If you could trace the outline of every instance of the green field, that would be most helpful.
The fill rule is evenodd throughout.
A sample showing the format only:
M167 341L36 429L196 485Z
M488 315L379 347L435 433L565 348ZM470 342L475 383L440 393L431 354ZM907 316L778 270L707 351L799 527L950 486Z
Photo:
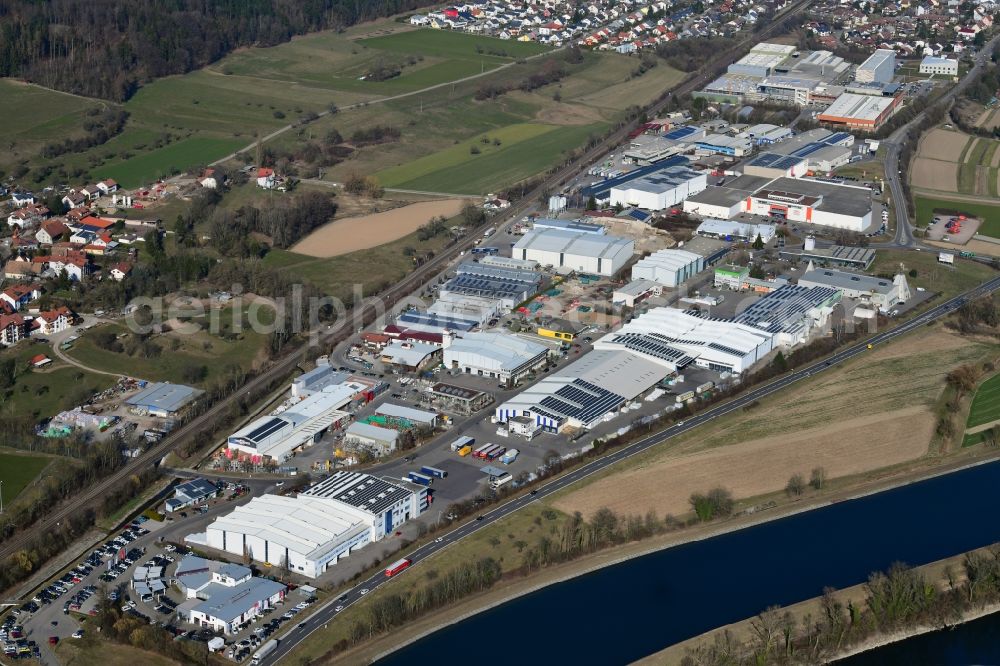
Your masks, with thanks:
M14 386L0 393L0 420L6 416L29 415L36 420L53 416L57 413L78 406L93 394L114 385L113 377L85 371L59 361L47 344L21 343L0 353L0 360L14 359L17 371ZM29 359L38 354L44 354L53 359L53 363L38 369L29 368Z
M501 63L550 51L550 47L531 42L520 42L473 35L465 33L424 28L416 30L401 32L391 35L358 40L358 43L370 48L406 54L420 54L437 57L455 59L475 59Z
M139 155L102 170L103 175L119 182L123 187L132 188L185 170L200 164L205 164L219 157L220 153L232 152L246 145L246 141L238 139L206 138L189 138Z
M522 122L482 134L401 166L388 169L375 174L381 184L387 187L464 194L483 194L534 175L554 163L562 152L581 146L590 135L599 135L607 128L607 124L597 123L591 125L563 127ZM472 150L480 151L473 155Z
M971 428L1000 420L1000 375L994 375L980 386L976 393L971 406L967 424L967 428Z
M932 219L935 210L945 210L960 211L979 218L983 221L978 233L1000 239L1000 205L995 205L978 202L957 201L933 198L917 194L915 198L915 213L918 227L926 227Z
M190 318L191 332L177 330L152 336L151 340L162 349L158 355L145 357L138 353L114 352L98 346L95 339L99 331L109 329L122 336L128 329L122 324L116 323L94 328L81 335L67 354L87 366L152 381L165 381L203 386L211 383L230 366L248 369L261 360L267 343L267 333L254 331L247 325L250 306L244 306L241 311L242 327L233 326L233 308L226 308L218 314L218 333L211 332L211 315L207 314ZM208 370L204 380L194 382L186 377L186 369L203 366ZM262 324L273 323L273 310L268 307L263 309Z
M0 452L0 482L2 482L2 498L4 503L10 504L24 488L34 480L49 463L50 459L46 457Z
M958 192L969 194L977 194L976 189L977 173L980 167L985 167L987 171L987 184L992 178L992 183L990 187L991 192L983 192L979 194L996 194L997 182L997 169L990 166L995 152L1000 142L980 138L971 151L967 149L965 153L960 160L958 171Z
M995 276L996 272L989 267L973 261L957 259L953 268L937 262L937 252L917 252L901 250L879 250L875 261L870 270L872 274L889 276L894 275L902 264L907 273L912 270L917 270L917 277L906 276L911 289L922 287L931 292L939 292L948 296L967 290Z

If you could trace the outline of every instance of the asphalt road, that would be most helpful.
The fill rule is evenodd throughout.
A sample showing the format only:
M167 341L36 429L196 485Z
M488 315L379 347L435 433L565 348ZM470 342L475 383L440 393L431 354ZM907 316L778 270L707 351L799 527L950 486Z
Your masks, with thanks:
M926 111L920 114L907 124L899 128L883 142L886 146L885 170L896 214L896 230L892 247L907 248L917 245L909 219L908 205L901 183L901 169L899 165L899 153L909 129L924 118ZM935 107L941 104L948 104L980 74L982 67L1000 38L996 36L977 53L974 64L960 82L933 104Z
M405 556L413 563L396 577L405 576L423 560L452 544L508 516L534 501L546 497L607 468L676 436L683 434L795 383L867 352L869 347L883 344L951 313L967 301L1000 289L1000 276L973 289L940 304L900 326L878 334L865 341L846 348L819 362L752 389L730 401L711 408L665 430L623 447L615 452L589 462L540 486L530 494L522 494L463 524L449 533L423 545ZM336 618L338 605L347 608L360 601L362 597L393 580L380 572L358 583L340 597L323 603L302 626L298 626L282 638L278 648L263 663L276 664L313 633Z

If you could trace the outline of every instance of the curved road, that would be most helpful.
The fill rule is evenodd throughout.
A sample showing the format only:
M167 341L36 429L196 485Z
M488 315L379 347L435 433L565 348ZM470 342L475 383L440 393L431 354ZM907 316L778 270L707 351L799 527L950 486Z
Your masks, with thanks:
M881 345L951 313L967 301L1000 289L1000 276L940 304L896 328L877 334L865 341L839 351L826 359L750 390L727 402L711 408L700 414L587 463L540 486L536 490L513 498L433 541L424 544L406 555L413 565L395 577L405 575L422 561L453 543L489 526L538 499L546 497L624 460L729 413L802 380L865 353L869 346ZM345 609L362 600L362 589L369 593L393 580L379 572L358 583L340 596L324 603L304 622L294 627L281 639L277 649L262 664L274 664L287 657L291 651L336 616L336 607L342 605Z

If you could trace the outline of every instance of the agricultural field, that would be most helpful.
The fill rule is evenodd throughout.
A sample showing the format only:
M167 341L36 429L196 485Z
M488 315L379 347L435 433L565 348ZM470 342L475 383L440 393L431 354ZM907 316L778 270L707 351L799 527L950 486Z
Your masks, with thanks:
M830 478L864 475L927 455L934 431L934 408L944 388L946 372L959 365L993 359L997 353L994 346L958 336L941 326L926 328L810 380L797 389L794 402L782 395L768 397L747 414L740 412L709 423L695 435L684 436L614 467L585 485L563 493L553 502L556 508L567 513L581 511L585 518L604 506L623 513L640 514L648 510L679 515L689 513L689 495L719 486L730 489L738 500L781 491L792 474L800 473L808 479L812 468L824 466Z
M939 127L928 132L921 138L911 173L911 183L914 188L942 192L997 197L1000 180L1000 141L970 136L956 130Z
M0 482L2 482L2 499L4 503L11 503L25 487L29 485L48 465L51 459L43 456L0 451Z
M938 210L953 211L959 211L978 218L983 221L977 233L1000 239L1000 205L991 204L985 202L964 200L959 197L937 197L916 193L915 198L915 213L918 226L925 227L933 218L934 211Z
M93 394L108 388L114 384L114 377L88 372L59 360L47 345L23 343L0 353L0 361L14 359L17 370L13 386L0 393L0 417L19 415L29 415L36 420L48 417L79 405ZM38 354L47 354L54 362L41 368L30 368L28 360Z
M86 623L85 638L78 640L63 640L54 648L60 664L67 666L132 666L138 662L147 666L179 666L179 663L161 654L99 638L97 628L90 623Z
M34 157L45 144L85 135L83 124L87 116L87 111L101 109L105 103L51 90L9 79L0 79L0 96L3 100L5 121L4 126L4 150L0 155L0 169L7 171L19 160Z
M365 26L366 32L391 33L369 38L357 38L358 31L315 33L275 47L241 49L208 67L185 75L167 77L143 86L123 107L130 115L124 131L104 145L54 161L69 174L88 170L91 180L112 177L128 188L149 183L157 177L219 159L241 147L249 145L257 134L265 135L296 121L305 113L322 113L333 104L343 108L462 79L513 64L516 60L545 52L548 47L437 30L412 30L391 20ZM41 108L41 123L15 123L15 134L24 136L24 151L17 151L17 158L31 158L31 167L46 164L36 153L49 136L63 139L88 107L105 104L2 80L4 99L26 112L16 114L15 118L35 118ZM400 66L400 75L382 81L360 80L377 66ZM168 145L155 148L154 142Z
M255 303L241 307L238 319L233 307L191 317L182 317L182 321L171 322L172 330L151 336L150 341L160 349L159 353L145 354L139 349L130 353L127 347L121 351L112 351L98 344L107 331L113 332L123 344L131 334L124 324L114 323L94 328L82 334L66 354L88 367L153 381L164 381L201 386L209 384L228 368L233 366L248 369L264 362L267 352L267 331L254 331L249 324L255 316L265 327L273 322L274 310L269 306ZM200 379L194 372L194 368L205 368Z
M507 126L478 136L409 163L377 173L376 177L383 186L414 190L463 194L485 194L500 184L514 183L536 174L557 161L560 154L585 143L589 136L599 136L608 126L604 123L563 127L533 123L521 123Z
M976 392L971 406L967 424L967 428L973 428L1000 421L1000 375L995 375L983 383Z

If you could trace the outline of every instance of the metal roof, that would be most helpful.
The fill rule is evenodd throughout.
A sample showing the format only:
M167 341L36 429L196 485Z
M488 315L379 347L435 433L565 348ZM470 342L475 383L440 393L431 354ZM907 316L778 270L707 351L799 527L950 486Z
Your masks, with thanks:
M353 422L346 430L346 435L360 437L380 442L392 443L396 441L399 435L398 431L389 428L385 428L370 424L361 422Z
M614 236L598 235L554 229L531 230L515 244L515 250L539 251L597 258L613 258L624 250L634 247L634 240Z
M804 161L793 156L787 156L774 153L762 153L748 162L746 166L752 166L785 170L791 169Z
M804 273L799 279L799 283L813 283L827 286L837 289L877 293L885 295L891 292L895 288L892 280L830 269L818 269Z
M299 496L333 499L378 516L402 499L412 495L412 491L394 482L390 482L384 479L357 472L339 471L313 486Z
M203 392L188 386L159 382L148 385L144 390L125 400L126 404L162 410L169 412L176 412Z

